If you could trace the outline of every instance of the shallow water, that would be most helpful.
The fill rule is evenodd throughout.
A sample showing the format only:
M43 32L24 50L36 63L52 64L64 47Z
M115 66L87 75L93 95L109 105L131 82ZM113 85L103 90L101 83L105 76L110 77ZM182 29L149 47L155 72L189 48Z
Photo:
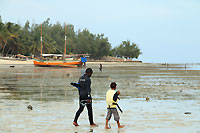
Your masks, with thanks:
M129 64L116 64L112 65L108 64L103 64L103 73L98 70L99 64L92 64L88 66L94 69L94 73L92 79L92 85L93 105L95 122L100 125L99 127L91 128L88 124L87 113L86 108L79 120L80 127L73 127L72 123L74 115L78 107L78 94L77 89L70 86L70 82L77 82L80 76L84 73L84 69L74 68L57 68L35 67L31 65L15 65L14 69L7 65L0 65L0 131L5 132L123 132L189 132L200 132L200 111L200 88L200 71L195 69L185 69L177 67L177 69L164 68L160 65L155 66L147 65L142 66ZM127 126L123 129L117 130L115 120L111 120L110 124L112 128L111 130L104 130L105 118L106 113L105 96L106 91L109 89L109 84L114 81L118 83L118 88L121 92L119 104L125 113L120 113L121 119L121 123ZM29 104L33 106L33 111L28 111L27 107ZM149 102L145 101L146 96L150 98ZM186 116L185 112L192 112Z

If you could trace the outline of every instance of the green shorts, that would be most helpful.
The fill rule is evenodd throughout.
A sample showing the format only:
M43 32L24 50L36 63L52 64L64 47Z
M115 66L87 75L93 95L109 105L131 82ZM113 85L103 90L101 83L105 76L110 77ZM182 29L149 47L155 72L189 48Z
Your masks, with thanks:
M115 121L119 121L120 118L118 112L116 108L112 108L110 109L106 109L108 110L106 118L108 120L110 120L113 113L114 119Z

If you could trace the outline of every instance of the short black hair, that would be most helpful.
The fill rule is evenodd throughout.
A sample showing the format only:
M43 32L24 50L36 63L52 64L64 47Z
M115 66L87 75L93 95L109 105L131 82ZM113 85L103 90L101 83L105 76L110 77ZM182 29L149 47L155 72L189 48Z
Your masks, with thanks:
M110 85L110 88L116 88L117 84L114 82L113 81Z
M91 68L87 68L85 72L88 73L93 73L93 70Z

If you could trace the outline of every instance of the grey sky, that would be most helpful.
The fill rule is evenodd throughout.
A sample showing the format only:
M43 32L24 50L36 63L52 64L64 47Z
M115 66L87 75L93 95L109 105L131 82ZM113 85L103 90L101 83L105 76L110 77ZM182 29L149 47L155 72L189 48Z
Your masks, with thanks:
M4 22L9 21L17 23L24 24L26 20L36 23L40 23L49 18L51 19L51 23L55 23L58 21L62 23L70 23L74 25L76 30L87 28L93 33L97 34L100 33L104 33L108 38L113 47L118 45L125 40L129 40L139 45L143 53L139 59L145 62L156 62L183 63L200 62L200 36L200 0L103 0L99 1L95 0L42 0L0 0L0 14Z

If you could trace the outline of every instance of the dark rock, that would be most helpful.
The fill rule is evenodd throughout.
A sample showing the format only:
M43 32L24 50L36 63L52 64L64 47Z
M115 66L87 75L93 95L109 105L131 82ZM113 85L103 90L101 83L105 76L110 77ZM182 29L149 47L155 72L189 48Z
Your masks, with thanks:
M68 77L71 75L69 73L65 75Z
M30 105L29 105L26 107L30 110L33 110L33 107Z
M183 114L191 114L191 112L186 112Z
M148 97L146 97L146 101L149 101L151 99Z

